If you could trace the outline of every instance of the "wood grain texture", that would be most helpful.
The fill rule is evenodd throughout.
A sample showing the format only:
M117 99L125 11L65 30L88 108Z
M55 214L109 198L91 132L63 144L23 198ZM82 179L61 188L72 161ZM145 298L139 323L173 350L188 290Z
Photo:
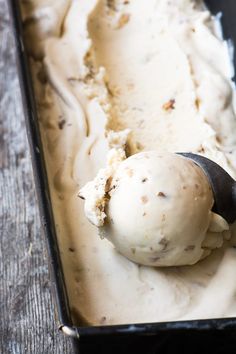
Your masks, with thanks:
M31 354L58 353L72 353L71 341L58 332L55 321L53 300L51 295L46 253L40 225L27 140L14 54L14 42L10 27L6 0L0 0L0 144L0 236L0 353L11 353L16 354L27 353Z

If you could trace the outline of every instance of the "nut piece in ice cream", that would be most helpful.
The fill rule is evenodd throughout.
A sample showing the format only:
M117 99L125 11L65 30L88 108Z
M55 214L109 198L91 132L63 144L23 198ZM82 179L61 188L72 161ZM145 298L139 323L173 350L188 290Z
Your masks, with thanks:
M193 264L209 254L212 249L223 246L223 231L229 228L227 222L221 217L211 211L214 202L211 188L203 171L193 162L179 155L154 151L137 153L121 162L111 178L103 199L104 215L106 215L103 225L99 227L100 235L111 241L119 252L131 260L140 264L151 266L172 266ZM85 200L89 195L84 194ZM93 193L90 187L89 194ZM97 207L101 209L97 203Z

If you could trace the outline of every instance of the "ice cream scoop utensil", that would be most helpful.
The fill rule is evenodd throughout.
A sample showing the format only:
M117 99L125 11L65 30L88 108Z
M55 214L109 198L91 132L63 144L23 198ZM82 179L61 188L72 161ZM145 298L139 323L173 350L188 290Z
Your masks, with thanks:
M197 154L191 153L177 153L194 161L198 166L202 168L208 179L212 188L215 202L213 207L213 211L220 215L229 223L233 223L236 219L236 182L223 168L213 161L207 158Z

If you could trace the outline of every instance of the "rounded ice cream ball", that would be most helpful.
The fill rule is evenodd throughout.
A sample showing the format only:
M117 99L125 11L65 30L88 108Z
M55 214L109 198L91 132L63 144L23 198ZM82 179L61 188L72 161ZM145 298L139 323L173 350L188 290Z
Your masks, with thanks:
M104 224L100 229L100 234L110 240L118 251L131 260L140 264L151 266L172 266L194 264L202 258L204 251L202 244L206 237L212 215L211 210L214 202L211 187L203 171L192 161L179 155L154 151L137 153L121 162L113 176L109 189L109 199L105 211L107 216Z

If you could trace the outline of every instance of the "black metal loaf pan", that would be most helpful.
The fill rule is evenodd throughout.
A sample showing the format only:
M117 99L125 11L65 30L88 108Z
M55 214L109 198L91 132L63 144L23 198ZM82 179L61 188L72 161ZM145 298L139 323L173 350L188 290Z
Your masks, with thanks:
M42 149L33 89L29 67L23 39L20 10L18 0L8 0L15 40L19 72L28 138L30 146L37 193L42 225L44 231L48 253L48 257L51 274L51 281L57 309L56 319L59 329L67 335L73 338L74 348L75 353L95 353L99 354L106 353L136 353L169 353L236 353L236 318L199 320L200 321L181 321L164 323L138 324L107 326L76 327L72 324L58 247L53 217L43 153ZM207 4L213 13L221 12L225 39L231 39L236 46L236 0L207 0ZM234 54L234 65L236 65L236 58Z

